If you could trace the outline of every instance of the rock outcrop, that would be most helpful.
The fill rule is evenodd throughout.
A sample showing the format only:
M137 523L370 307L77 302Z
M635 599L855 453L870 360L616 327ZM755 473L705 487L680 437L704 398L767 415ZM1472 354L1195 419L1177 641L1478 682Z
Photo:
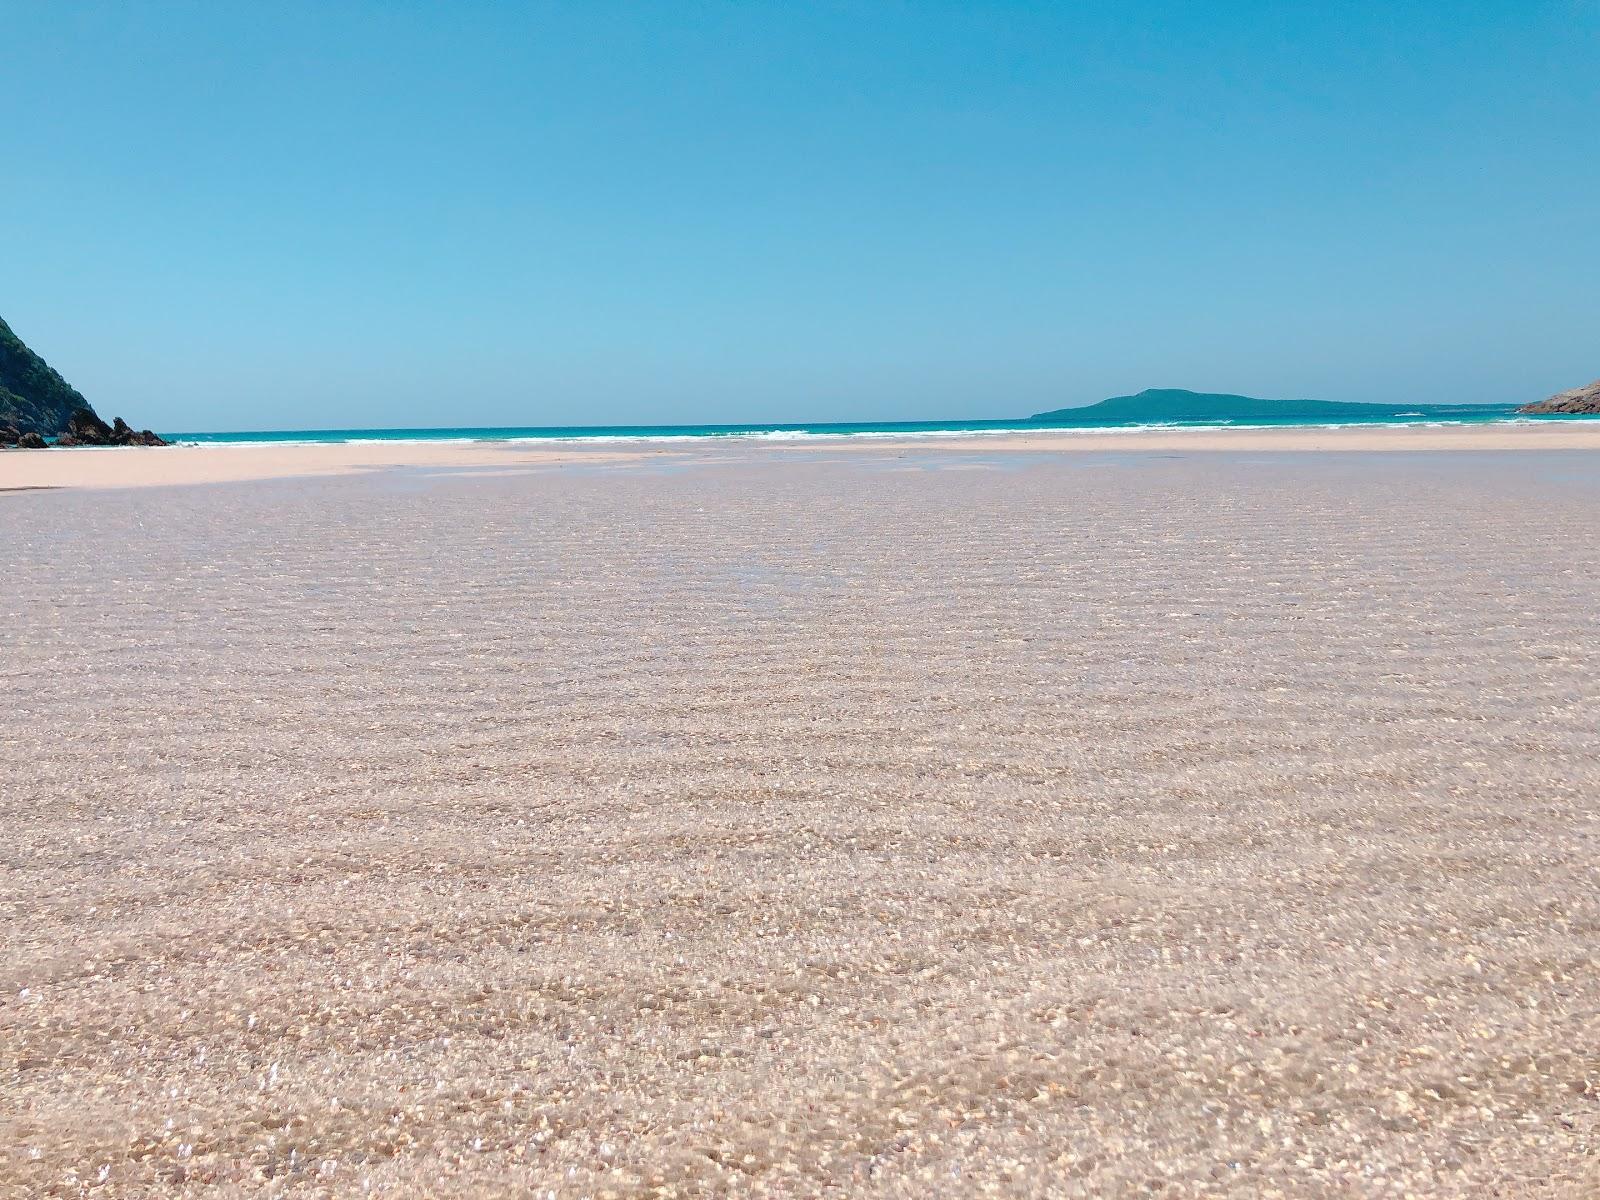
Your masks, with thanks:
M1600 415L1600 379L1591 384L1559 393L1545 400L1525 405L1517 409L1519 413L1539 415Z
M113 424L108 426L92 410L85 408L74 413L69 420L66 431L55 440L58 447L93 446L168 445L166 441L148 429L140 431L133 430L121 417L115 418Z
M57 445L166 445L165 441L149 430L135 431L119 418L111 426L106 425L86 399L18 338L5 322L0 319L0 445L36 448L52 437Z

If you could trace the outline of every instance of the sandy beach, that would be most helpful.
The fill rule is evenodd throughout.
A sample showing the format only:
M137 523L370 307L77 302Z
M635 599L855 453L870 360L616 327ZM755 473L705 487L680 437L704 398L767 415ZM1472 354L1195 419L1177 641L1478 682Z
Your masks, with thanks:
M360 446L4 453L0 496L6 721L0 734L0 1196L1593 1197L1600 1178L1600 423L1541 426L1004 437L904 443L684 447Z

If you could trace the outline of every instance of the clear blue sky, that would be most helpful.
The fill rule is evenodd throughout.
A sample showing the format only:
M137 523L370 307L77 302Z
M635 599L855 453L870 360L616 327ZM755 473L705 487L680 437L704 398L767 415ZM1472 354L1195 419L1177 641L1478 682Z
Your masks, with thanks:
M0 0L6 118L0 125L0 314L105 412L164 429L1010 416L1158 385L1351 400L1522 401L1600 374L1600 0L1404 3L486 3L83 3Z

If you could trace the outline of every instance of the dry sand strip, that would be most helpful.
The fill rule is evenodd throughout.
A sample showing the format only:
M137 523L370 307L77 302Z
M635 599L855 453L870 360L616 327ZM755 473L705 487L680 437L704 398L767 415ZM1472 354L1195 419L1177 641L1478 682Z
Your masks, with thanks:
M598 446L567 443L556 446L523 443L359 442L354 443L181 445L162 448L130 447L0 451L0 492L36 488L123 488L183 484L230 483L264 479L352 474L399 468L538 468L564 464L630 461L662 451L636 447Z
M666 472L643 463L483 476L389 472L106 494L74 487L4 497L0 657L0 1195L11 1197L1441 1197L1588 1198L1600 1193L1600 456L1580 454L1019 455L980 471L944 454L775 456L750 448Z
M669 442L606 443L454 442L188 445L152 452L143 448L81 448L58 451L0 451L0 492L46 487L120 488L357 473L396 468L526 470L573 464L614 464L649 459L695 459L727 453L791 457L800 452L835 454L927 453L1282 452L1334 451L1403 452L1575 449L1600 450L1599 420L1494 425L1247 429L1040 431L948 437L833 439L811 442L725 441L694 446Z

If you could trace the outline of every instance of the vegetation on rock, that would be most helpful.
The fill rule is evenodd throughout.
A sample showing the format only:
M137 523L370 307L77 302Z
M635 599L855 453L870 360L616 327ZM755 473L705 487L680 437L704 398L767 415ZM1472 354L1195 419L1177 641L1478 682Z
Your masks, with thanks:
M166 445L159 436L149 430L135 431L119 417L109 426L98 416L87 400L47 363L24 344L4 320L0 318L0 445L20 445L27 449L43 444L43 439L54 438L57 445Z

